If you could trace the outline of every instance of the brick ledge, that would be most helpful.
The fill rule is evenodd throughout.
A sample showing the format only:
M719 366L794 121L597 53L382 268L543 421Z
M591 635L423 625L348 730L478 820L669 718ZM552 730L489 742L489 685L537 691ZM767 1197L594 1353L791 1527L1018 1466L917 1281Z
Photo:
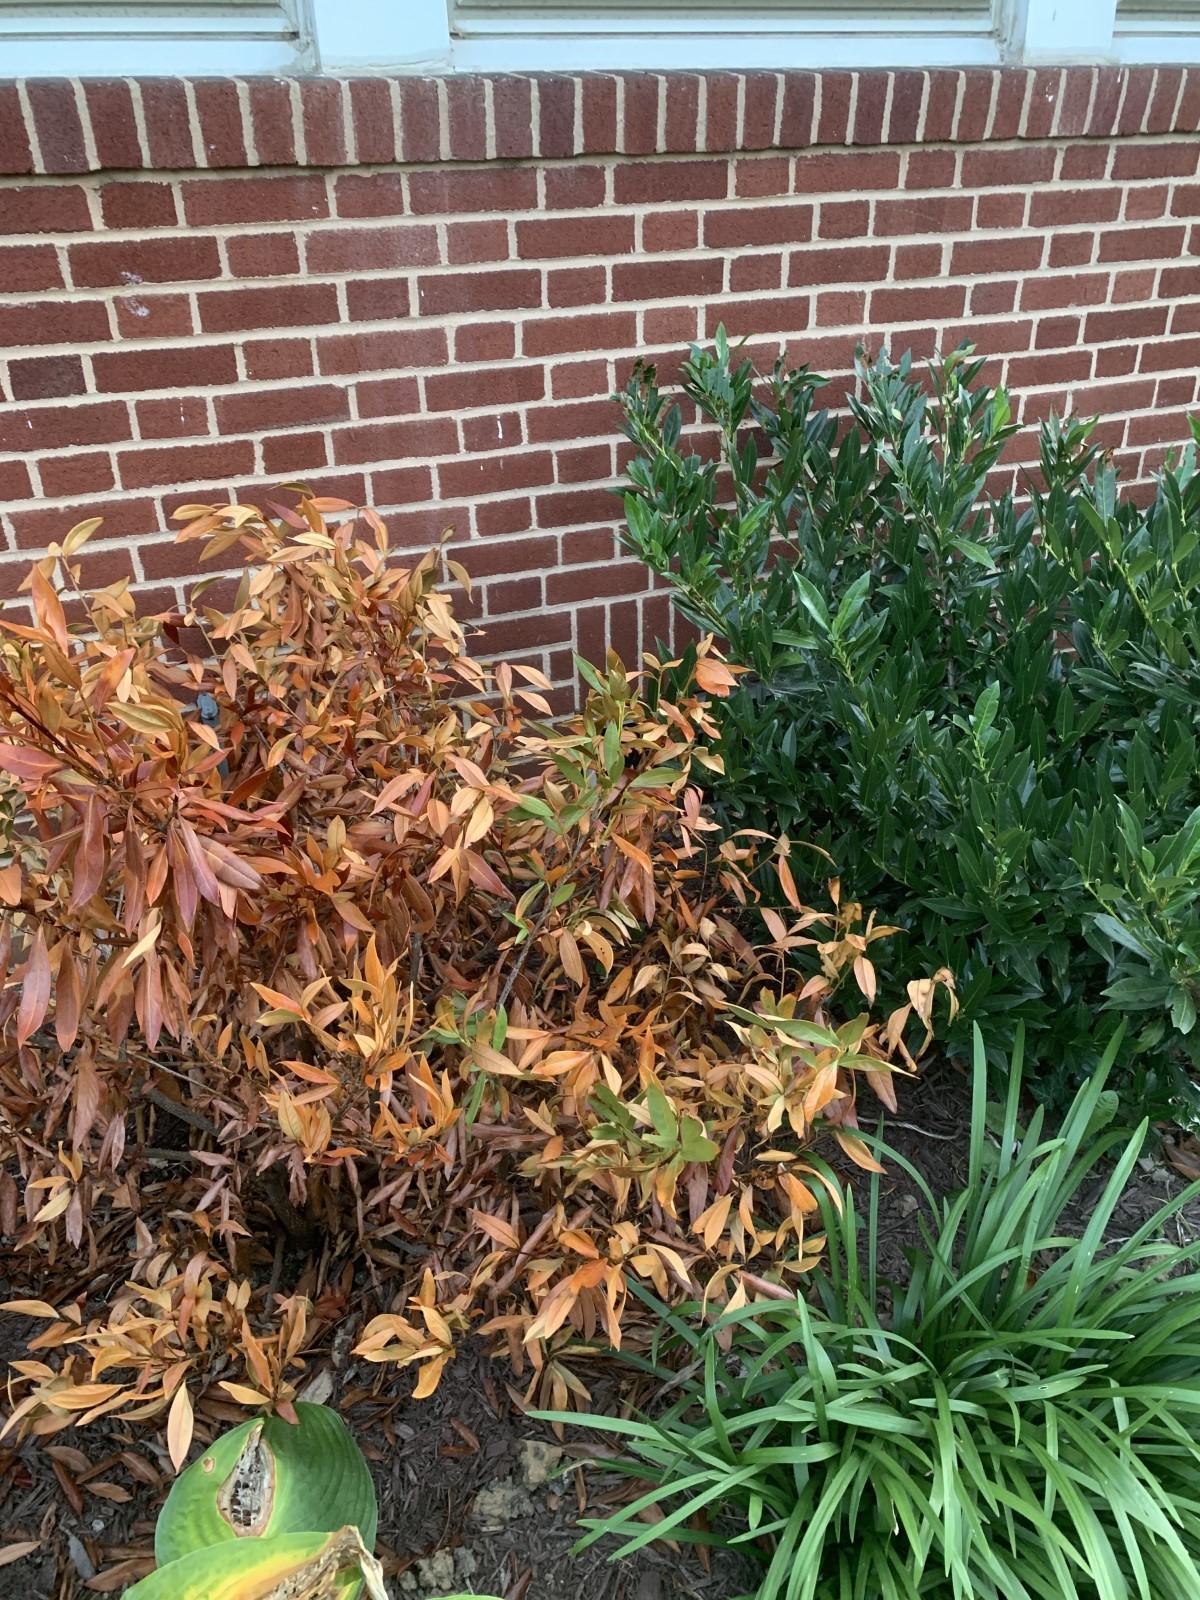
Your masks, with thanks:
M1200 66L1074 67L915 70L629 73L356 77L47 79L0 82L0 174L61 175L106 170L193 170L271 166L315 167L570 158L609 155L726 154L819 146L982 142L1019 139L1103 138L1197 132L1200 127Z

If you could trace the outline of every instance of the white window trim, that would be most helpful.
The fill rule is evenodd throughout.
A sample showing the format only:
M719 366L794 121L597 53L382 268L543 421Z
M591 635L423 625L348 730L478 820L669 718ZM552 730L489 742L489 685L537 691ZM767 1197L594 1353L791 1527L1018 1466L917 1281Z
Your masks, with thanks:
M547 0L546 22L540 28L534 18L502 20L493 31L456 35L450 22L454 0L412 0L376 10L376 0L313 0L320 62L328 70L532 71L752 69L969 66L974 65L1200 61L1200 19L1184 17L1170 27L1117 27L1117 0L995 0L992 28L940 27L930 18L898 29L883 0L874 19L842 12L834 29L823 29L810 18L788 20L775 11L743 9L735 32L693 10L671 9L630 29L593 18L590 28L577 15L554 18L552 0Z
M450 25L454 0L263 0L242 6L215 0L187 0L108 16L90 0L50 7L0 0L0 72L4 77L245 74L323 70L331 72L672 70L902 67L1139 62L1200 64L1200 16L1172 15L1172 0L1162 0L1162 16L1133 14L1119 21L1116 0L994 0L993 26L977 26L949 11L947 25L930 16L898 24L885 0L874 11L846 12L830 0L827 19L729 0L739 11L735 25L693 9L671 8L624 26L598 12L554 14L549 0L542 18L500 19L495 28L459 36Z
M317 64L310 0L261 0L243 5L222 4L220 0L180 0L179 5L137 8L136 4L109 11L83 0L76 6L0 3L0 75L5 77L221 75L301 70Z

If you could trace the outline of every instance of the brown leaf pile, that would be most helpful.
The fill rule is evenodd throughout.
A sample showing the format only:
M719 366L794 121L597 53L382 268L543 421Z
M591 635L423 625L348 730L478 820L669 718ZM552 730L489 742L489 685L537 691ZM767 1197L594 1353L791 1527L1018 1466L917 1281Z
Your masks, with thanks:
M7 1275L30 1290L13 1308L49 1320L18 1372L16 1417L43 1433L116 1410L133 1419L169 1411L172 1454L190 1437L193 1393L219 1380L235 1402L288 1408L305 1349L372 1307L357 1350L369 1362L420 1364L418 1393L430 1393L460 1334L472 1327L498 1340L553 1405L587 1396L563 1352L595 1337L616 1344L633 1314L629 1283L725 1300L804 1271L822 1247L812 1228L821 1169L804 1152L815 1122L831 1122L853 1160L871 1161L851 1132L859 1073L891 1104L890 1066L911 1064L905 1028L926 1042L940 975L910 986L911 1006L872 1022L874 925L852 904L817 913L799 903L784 841L718 837L690 774L709 733L707 702L735 680L706 641L681 692L677 664L587 669L587 708L568 725L550 724L539 673L472 661L431 557L409 570L394 563L378 516L307 498L296 508L192 507L181 535L246 568L233 608L140 618L123 584L79 597L74 560L95 524L80 525L30 576L34 626L7 621L0 651L0 897L0 1223ZM772 904L748 915L764 881L779 882Z

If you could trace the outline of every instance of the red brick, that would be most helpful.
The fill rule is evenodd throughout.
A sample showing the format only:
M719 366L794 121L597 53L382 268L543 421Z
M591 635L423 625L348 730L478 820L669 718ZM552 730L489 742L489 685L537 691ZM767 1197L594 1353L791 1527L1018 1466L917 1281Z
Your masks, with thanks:
M1059 316L1042 318L1036 327L1035 346L1039 349L1060 349L1078 344L1080 337L1081 319L1077 316Z
M140 229L163 226L175 226L178 220L175 189L166 182L113 181L104 184L99 193L103 219L106 227L112 229Z
M775 72L749 71L745 76L745 90L743 104L743 126L740 148L751 151L770 149L774 143L774 131L780 108L781 81Z
M138 169L143 163L144 157L134 115L132 96L129 84L125 80L83 79L83 91L97 156L102 170Z
M1131 302L1149 300L1155 298L1155 282L1158 271L1157 266L1151 265L1146 267L1122 271L1114 273L1110 294L1111 301L1115 304L1125 304Z
M739 80L736 74L729 72L711 72L706 75L706 109L705 126L700 131L700 148L712 152L732 152L738 150L738 114Z
M1031 196L1029 219L1031 226L1052 228L1081 223L1099 223L1115 221L1120 212L1121 192L1113 186L1074 190L1047 190Z
M1015 229L1025 225L1029 196L1021 191L1001 191L981 194L977 198L975 216L975 228L1002 229Z
M215 397L215 408L218 430L222 433L246 433L345 420L349 414L348 396L344 389L335 385L314 384L295 388L249 391Z
M807 242L812 236L813 208L805 203L772 206L742 207L706 212L704 216L704 241L707 247L725 249L763 245Z
M76 495L90 495L108 490L115 486L112 455L108 452L86 452L72 451L63 455L46 457L39 462L38 468L44 494L52 498Z
M1194 139L1175 142L1160 139L1144 145L1121 145L1116 148L1111 176L1116 183L1144 179L1163 179L1171 177L1194 177L1200 167L1200 152Z
M882 199L876 202L873 229L875 236L886 237L907 234L923 234L971 231L974 200L964 193L944 196L925 195L901 199Z
M449 264L474 265L492 261L509 259L508 223L502 219L486 219L477 221L453 222L446 224L446 258Z
M501 160L529 158L534 154L532 136L532 85L529 77L494 75L491 82L495 139L495 154Z
M648 345L669 344L677 347L677 352L697 338L699 330L699 316L697 308L684 305L672 305L644 311L643 316L643 342ZM678 382L678 370L667 366L659 360L660 378L664 383Z
M24 235L33 233L90 231L93 225L86 191L77 184L40 183L0 189L0 233Z
M273 285L261 288L239 288L223 291L209 290L198 297L201 328L207 332L222 332L331 323L339 320L336 288L332 284Z
M975 69L964 72L965 79L955 138L961 143L975 143L984 138L996 84L996 74L989 69Z
M965 288L957 283L916 287L888 289L876 288L871 295L870 310L871 321L892 322L923 318L937 319L961 316L965 307Z
M850 142L849 120L854 81L854 75L844 71L828 71L821 74L821 94L819 118L815 141L822 145L836 145Z
M612 298L614 302L705 296L720 293L723 285L723 262L720 258L686 257L673 260L660 259L615 265L612 270Z
M443 365L447 359L446 335L443 329L415 327L367 333L353 333L319 337L317 344L319 369L323 375L356 375L363 372Z
M78 287L88 288L205 280L220 276L221 267L216 239L197 235L183 237L155 237L72 244L69 248L69 261L74 282Z
M1033 72L1033 85L1027 101L1026 120L1024 130L1025 136L1031 139L1045 139L1050 135L1063 98L1064 77L1061 68L1039 68Z
M190 298L185 294L159 294L144 295L139 292L114 298L118 337L126 339L163 338L190 335L194 330L193 314Z
M433 171L420 171L409 174L409 194L413 214L459 214L475 212L503 212L531 210L537 206L537 175L531 167L487 167L475 168L443 168ZM348 212L342 206L342 187L348 180L344 178L338 180L338 202L340 215L387 214L363 210ZM359 181L366 186L375 181L369 177Z
M439 417L354 425L333 429L332 436L335 463L339 465L365 463L396 458L419 458L453 454L458 446L453 422L449 418Z
M254 446L249 440L223 440L219 442L125 451L118 454L118 463L123 487L133 489L162 485L173 485L191 480L216 479L247 475L254 469Z
M207 405L200 396L181 396L177 398L138 401L135 406L138 436L144 440L189 437L203 437L209 433Z
M427 466L388 467L372 474L372 494L378 504L389 506L426 503L433 497L432 473Z
M66 79L27 79L26 89L40 151L41 170L51 174L84 172L88 167L83 129L73 83Z
M757 290L774 290L782 287L784 259L782 252L757 251L730 260L728 286L730 293L741 294Z
M82 362L77 355L59 355L9 360L9 380L12 399L18 401L68 397L84 393L86 386Z
M1128 221L1146 221L1158 219L1166 215L1169 190L1165 184L1157 186L1139 186L1127 190L1125 196L1124 219Z
M441 315L536 307L541 304L541 275L534 269L509 269L467 273L451 273L434 276L421 276L417 281L420 310L425 315Z
M847 201L843 202L825 202L821 204L817 234L822 239L849 239L865 237L869 231L869 204L865 201Z
M964 188L995 187L1018 184L1037 185L1052 179L1056 156L1053 147L1042 145L1012 148L969 150L964 153L962 165L962 183Z
M576 268L566 268L546 272L546 304L553 309L568 309L580 306L595 305L604 301L607 297L605 268L599 266Z
M1140 386L1130 385L1128 396L1117 397L1117 403L1131 410L1147 407L1152 403L1159 406L1172 405L1191 405L1195 399L1196 380L1193 375L1174 378L1164 378L1157 381L1156 390L1152 398L1141 398Z
M647 214L642 219L641 247L643 251L656 252L692 249L699 244L700 217L694 211L666 211L656 214Z
M889 251L887 245L874 244L840 248L795 250L790 259L788 282L793 288L799 285L879 282L887 278Z
M531 526L533 517L531 500L524 498L512 498L504 500L479 502L472 507L475 530L484 539L528 530ZM480 556L479 547L472 547L475 551L472 560L473 567L477 569ZM552 565L555 558L553 541L546 541L551 551L548 561ZM501 570L508 570L506 553L501 559L505 564Z
M15 348L23 345L77 343L104 341L110 338L107 308L102 301L76 300L53 303L0 304L0 345Z
M611 433L614 417L614 406L609 398L560 403L541 407L532 407L525 413L529 442L534 443L569 441Z
M449 152L451 159L459 161L482 160L487 156L487 138L484 81L481 77L461 75L446 77L443 81L447 104L449 132Z
M975 283L970 287L969 310L972 315L994 315L1011 311L1015 308L1018 285L1014 280L1001 280L994 282Z
M542 399L545 393L545 372L542 366L528 362L507 367L492 367L482 371L454 371L429 376L425 383L426 403L430 411L453 411L482 406L511 406Z
M666 103L664 122L665 150L674 153L692 153L699 148L697 137L700 79L695 73L674 72L665 79L664 88Z
M236 234L226 240L226 252L230 274L238 279L288 276L298 273L300 269L298 246L295 236L289 233Z
M388 164L396 158L395 130L390 85L386 79L358 77L350 82L352 124L357 161L365 163Z
M393 321L407 317L411 308L408 281L402 276L348 282L346 290L347 308L351 321Z
M650 586L646 567L639 562L612 562L603 566L570 568L547 574L547 603L552 606L567 605L604 596L639 594ZM566 502L557 513L566 522L574 521L577 514L570 509L570 501L578 497L538 497L539 519L545 502L548 516L556 502ZM595 508L597 517L612 514L613 499L608 497L608 513L600 511L598 499Z
M607 359L602 356L592 360L557 363L551 371L551 392L554 397L566 399L607 394L612 390Z
M364 419L412 415L421 411L420 390L416 377L405 376L388 378L358 383L355 387L357 414Z
M1121 345L1099 348L1096 353L1096 377L1115 377L1135 372L1139 352L1137 347Z
M1200 263L1192 262L1183 265L1166 267L1162 271L1159 288L1160 296L1166 301L1200 294Z
M959 72L946 69L935 69L929 73L929 88L927 93L923 137L927 142L947 141L953 138L955 110L958 101L961 76Z
M56 248L50 244L0 246L0 285L3 291L9 293L62 288L63 280Z
M1127 87L1115 130L1120 136L1143 132L1143 124L1149 109L1151 91L1154 77L1154 69L1147 67L1126 68Z
M903 185L905 191L951 188L956 186L959 153L952 149L917 149L909 153Z
M438 261L438 244L435 227L426 225L412 225L388 228L342 229L321 229L310 234L305 248L308 271L318 273L347 273L376 271L432 265Z
M346 161L345 114L341 81L332 77L306 76L298 80L301 100L302 120L306 164L316 167L330 167L342 165Z
M597 312L589 315L531 320L524 325L523 346L526 355L535 357L601 349L630 347L636 340L636 318L632 312Z
M1180 184L1175 189L1172 202L1171 211L1174 216L1190 218L1200 216L1200 184Z
M721 322L740 335L799 332L809 325L811 309L808 296L793 296L763 298L751 301L729 301L705 307L704 328L705 337L712 337Z
M1161 336L1166 330L1169 307L1163 305L1093 312L1086 317L1084 339L1089 344L1122 340L1129 341Z
M950 270L955 276L989 275L1032 271L1040 266L1044 242L1041 237L1024 236L998 237L957 242L952 248Z
M1095 234L1091 232L1055 234L1050 237L1046 264L1051 267L1080 266L1091 263L1095 252Z
M273 80L265 78L251 78L248 82L252 132L259 163L267 165L288 165L296 160L290 84L287 80Z
M609 74L589 73L580 80L581 95L582 153L611 153L616 150L618 137L617 114L617 80Z
M532 450L486 458L474 457L468 460L458 459L439 464L438 479L442 496L456 499L481 494L499 493L548 485L553 481L552 456L546 450Z
M516 331L514 323L481 322L460 327L453 332L453 356L456 361L466 364L484 361L497 361L510 359L516 354Z
M728 189L728 165L722 161L697 161L647 162L617 166L614 173L614 198L618 204L672 202L724 198Z
M1027 279L1022 288L1020 302L1023 310L1042 310L1103 304L1107 298L1109 279L1106 273L1074 274L1061 277Z
M794 188L797 195L816 194L854 194L869 190L894 189L899 182L900 156L894 151L855 150L807 153L796 156Z
M543 582L540 575L525 577L489 584L486 591L489 616L494 616L535 610L543 606Z
M241 168L247 165L247 157L238 85L230 79L203 78L193 81L192 89L200 124L201 144L205 158L204 164L210 168Z
M181 78L139 79L139 87L151 167L162 169L188 169L195 161L192 137L192 121L184 83Z
M189 179L182 184L184 214L189 225L199 226L315 220L330 215L324 181L317 173L243 176L212 179Z
M575 111L578 88L577 80L568 76L553 76L545 75L535 81L535 91L538 96L538 111L540 154L549 159L571 156L575 153Z
M15 83L0 83L0 174L27 174L32 170L33 161L19 89Z
M653 154L657 150L660 89L664 82L654 73L623 74L623 113L618 134L618 145L622 153L636 155Z
M323 469L328 463L328 446L324 435L318 431L271 435L262 442L263 470L271 476L296 475L308 475Z
M605 197L605 171L602 167L574 164L568 166L546 168L543 174L545 193L544 209L548 211L567 209L591 209L603 205Z
M1100 236L1099 260L1105 262L1159 258L1174 259L1183 254L1185 235L1183 227L1178 225L1167 225L1158 227L1128 228L1105 233Z
M441 160L440 118L437 85L432 77L425 78L414 76L400 79L401 111L401 142L403 157L406 162L427 162Z
M517 412L491 412L487 414L460 419L463 448L470 452L488 452L503 449L519 449L524 442L524 437L521 414Z
M1023 388L1057 383L1082 381L1091 377L1095 353L1089 349L1081 349L1011 359L1008 366L1008 383L1019 391Z
M1066 147L1062 153L1059 177L1067 181L1098 181L1107 178L1109 160L1113 147L1107 143L1089 142Z
M892 277L898 280L909 280L940 276L942 271L943 246L939 243L896 245L892 271Z
M33 497L33 490L27 464L23 461L0 461L0 503L9 503Z
M102 393L117 394L161 389L184 390L208 385L232 383L237 379L236 350L230 345L147 349L121 349L96 353L92 359L96 386Z
M860 326L866 321L866 291L833 291L817 295L814 325L823 327L836 326Z
M635 240L635 224L632 215L606 212L600 220L591 215L577 218L556 217L519 220L516 224L517 256L527 260L599 254L614 256L632 253Z

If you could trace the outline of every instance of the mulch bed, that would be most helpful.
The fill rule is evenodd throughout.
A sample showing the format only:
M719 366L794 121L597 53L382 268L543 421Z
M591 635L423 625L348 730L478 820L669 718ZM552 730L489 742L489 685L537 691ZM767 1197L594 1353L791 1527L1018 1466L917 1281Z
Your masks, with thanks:
M727 1600L754 1584L744 1558L715 1552L707 1563L694 1547L646 1549L634 1560L613 1565L601 1547L571 1559L580 1515L598 1514L629 1489L593 1468L569 1465L579 1446L557 1440L549 1429L523 1416L505 1365L468 1344L447 1371L434 1399L413 1403L410 1377L398 1376L379 1398L353 1405L347 1415L371 1463L380 1496L379 1552L398 1600L458 1592L496 1594L508 1600ZM161 1439L109 1420L89 1430L63 1432L50 1441L58 1460L38 1441L0 1451L0 1551L33 1540L38 1548L0 1568L0 1600L83 1600L97 1593L121 1593L149 1564L155 1514L171 1478ZM971 1090L964 1072L938 1062L905 1094L888 1136L940 1194L964 1183ZM884 1181L880 1267L885 1276L902 1276L906 1250L918 1237L918 1207L913 1184L897 1172ZM1111 1230L1114 1238L1130 1232L1183 1182L1152 1150L1140 1163ZM372 1383L373 1371L335 1354L311 1367L335 1396ZM6 1316L0 1322L0 1363L20 1354L31 1324ZM598 1362L593 1389L599 1406L616 1404L615 1377ZM1180 1243L1200 1235L1199 1201L1179 1218ZM0 1282L0 1299L21 1293L18 1285Z

